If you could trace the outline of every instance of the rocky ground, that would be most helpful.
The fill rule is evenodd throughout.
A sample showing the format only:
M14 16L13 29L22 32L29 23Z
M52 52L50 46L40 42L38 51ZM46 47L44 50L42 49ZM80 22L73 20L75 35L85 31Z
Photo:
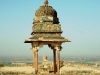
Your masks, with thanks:
M72 75L100 75L100 69L97 69L89 67L73 67L65 66L61 68L60 71L61 74Z
M73 66L69 65L70 66L66 65L62 67L61 66L60 73L62 75L100 75L100 68L98 67L82 66L78 65L77 66ZM6 67L2 67L0 70L0 75L13 75L11 74L16 75L26 75L24 74L29 75L34 75L35 70L33 70L35 69L31 67L33 66L16 67L10 67L4 66ZM49 75L51 74L47 74L45 75ZM40 73L39 75L41 75ZM51 75L53 75L52 73ZM43 75L43 74L42 73L42 75Z
M29 66L24 66L26 67L2 67L0 70L2 72L6 74L14 74L12 73L19 74L33 74L34 72L34 68L33 68Z

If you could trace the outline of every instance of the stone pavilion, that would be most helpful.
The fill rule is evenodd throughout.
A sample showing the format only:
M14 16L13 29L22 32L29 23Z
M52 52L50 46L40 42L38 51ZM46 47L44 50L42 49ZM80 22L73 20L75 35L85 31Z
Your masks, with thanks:
M59 23L59 18L57 16L57 11L51 6L49 6L48 1L49 0L44 0L44 5L41 6L36 10L34 19L33 20L33 25L32 30L33 30L31 34L33 36L30 38L26 39L24 43L31 43L32 47L31 50L33 51L34 55L34 65L36 75L38 72L38 52L41 47L45 45L49 45L47 46L52 49L53 53L54 70L54 74L58 73L59 75L60 71L60 52L62 49L62 48L61 44L65 42L70 42L70 40L66 39L65 38L61 36L62 32L61 28L61 24L59 24L60 22ZM56 62L57 60L57 64L56 66ZM57 58L56 56L57 54Z

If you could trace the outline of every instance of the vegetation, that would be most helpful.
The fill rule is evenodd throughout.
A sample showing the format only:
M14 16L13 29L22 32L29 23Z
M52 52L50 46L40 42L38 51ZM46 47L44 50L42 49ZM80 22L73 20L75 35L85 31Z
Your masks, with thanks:
M5 66L1 63L0 64L0 68L3 67Z

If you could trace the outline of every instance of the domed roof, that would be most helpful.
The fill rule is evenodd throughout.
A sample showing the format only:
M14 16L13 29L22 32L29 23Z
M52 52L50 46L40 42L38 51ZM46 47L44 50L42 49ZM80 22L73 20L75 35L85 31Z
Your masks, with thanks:
M57 13L55 9L52 8L52 6L48 6L48 0L45 0L44 5L39 7L40 8L36 11L35 16L46 16L57 17Z

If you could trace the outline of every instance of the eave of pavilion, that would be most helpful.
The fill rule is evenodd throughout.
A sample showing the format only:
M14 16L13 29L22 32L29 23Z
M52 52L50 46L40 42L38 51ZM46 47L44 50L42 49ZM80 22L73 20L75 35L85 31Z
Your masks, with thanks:
M51 42L62 42L60 43L67 42L72 42L68 39L41 39L43 38L37 39L31 39L29 38L25 40L24 43L31 43L35 41L36 43L36 41L39 42L44 42L49 44Z

